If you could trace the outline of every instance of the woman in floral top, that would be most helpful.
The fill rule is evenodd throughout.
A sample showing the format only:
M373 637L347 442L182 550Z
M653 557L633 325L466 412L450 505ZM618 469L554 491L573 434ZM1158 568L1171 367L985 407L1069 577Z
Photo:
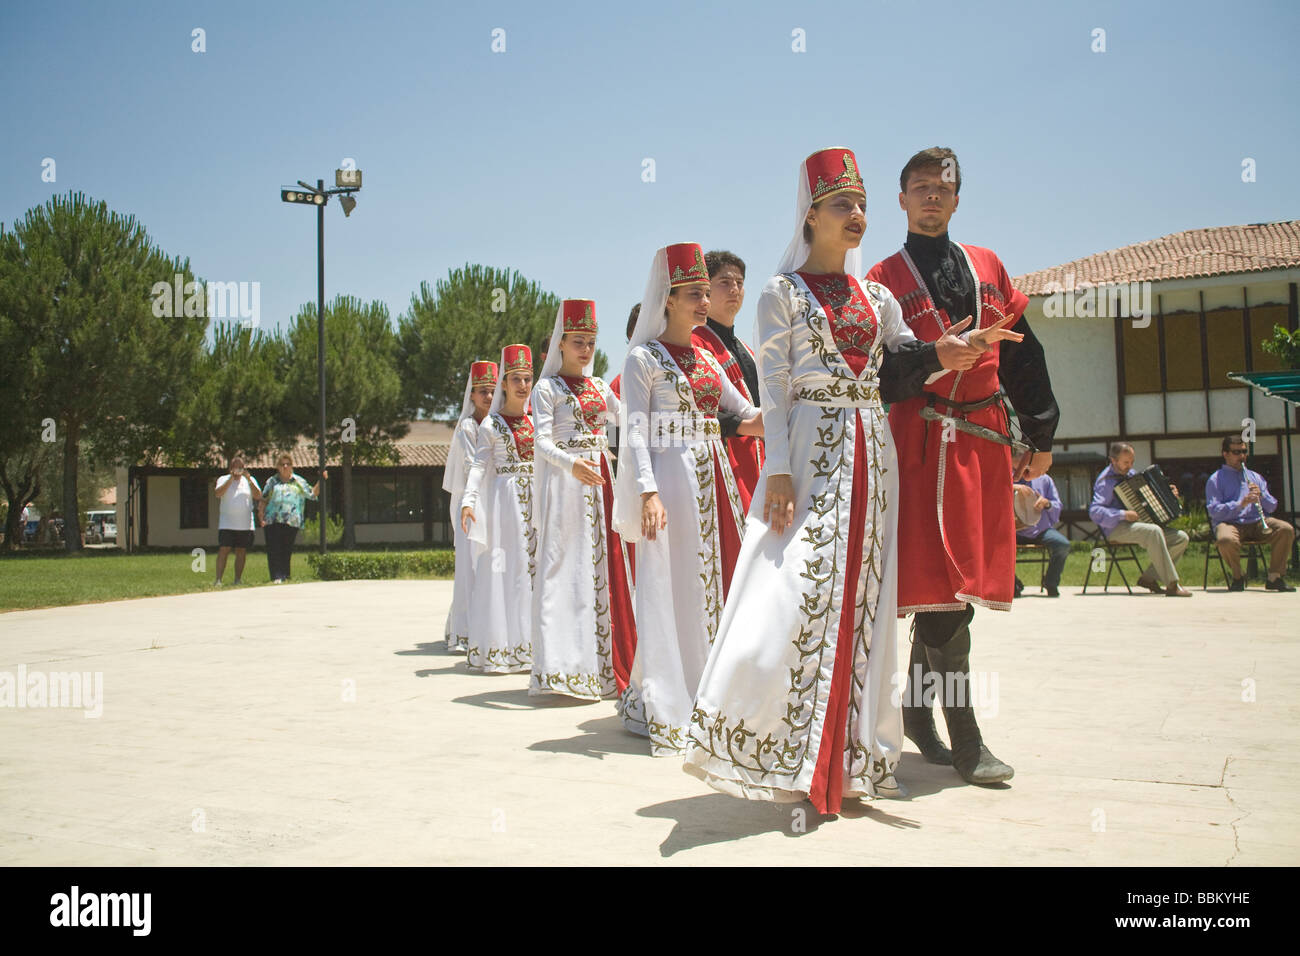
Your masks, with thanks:
M277 474L267 480L259 508L260 523L264 529L266 539L269 571L273 584L289 580L292 547L303 521L303 508L305 499L318 500L320 481L310 487L305 479L293 472L291 458L287 453L279 456ZM328 469L323 469L322 477L328 479Z

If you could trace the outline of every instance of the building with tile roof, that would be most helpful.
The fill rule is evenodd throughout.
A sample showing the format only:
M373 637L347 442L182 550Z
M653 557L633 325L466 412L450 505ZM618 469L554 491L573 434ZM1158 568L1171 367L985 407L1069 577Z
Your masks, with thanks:
M1297 285L1300 281L1300 220L1189 230L1129 245L1015 277L1012 282L1031 298L1025 317L1044 347L1061 414L1052 472L1063 495L1064 517L1077 533L1092 528L1086 517L1093 479L1104 464L1108 442L1119 438L1135 445L1138 470L1155 461L1190 500L1203 499L1205 479L1221 464L1220 439L1253 420L1257 436L1249 466L1264 475L1285 513L1294 509L1294 483L1287 465L1287 432L1291 431L1291 458L1300 458L1293 418L1281 402L1269 400L1227 376L1231 373L1280 369L1279 359L1261 348L1276 326L1297 329Z
M413 546L452 546L449 496L441 487L454 423L414 420L405 436L394 441L398 461L392 465L354 465L352 469L354 523L358 544L403 543ZM152 463L117 469L118 546L130 549L142 547L215 548L219 511L214 482L225 468L173 467L159 454ZM315 441L302 437L290 451L295 472L314 484L318 476L318 453ZM326 492L330 514L341 515L341 463L335 456L326 460L331 472ZM274 473L278 451L258 456L245 456L248 469L261 484ZM256 545L265 545L261 528L256 531ZM315 514L315 505L308 503L308 516Z

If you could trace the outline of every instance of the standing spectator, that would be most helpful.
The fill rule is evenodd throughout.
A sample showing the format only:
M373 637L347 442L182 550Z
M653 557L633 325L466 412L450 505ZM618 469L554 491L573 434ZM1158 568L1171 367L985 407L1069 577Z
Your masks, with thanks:
M1241 542L1263 542L1271 547L1271 558L1266 589L1287 592L1296 590L1286 583L1284 573L1296 531L1289 523L1268 515L1276 510L1279 501L1269 493L1264 477L1245 468L1248 446L1238 435L1223 438L1221 449L1224 463L1209 479L1206 485L1206 507L1213 526L1215 543L1224 562L1233 575L1228 587L1228 591L1245 591L1245 582L1240 563Z
M266 535L269 572L273 583L280 583L289 580L293 544L303 521L303 506L306 499L317 500L321 481L310 487L304 478L293 472L290 454L284 453L277 458L278 472L266 481L260 504L260 519ZM328 479L328 469L322 469L322 479Z
M1043 583L1047 596L1054 598L1059 596L1060 577L1070 550L1069 539L1054 529L1060 518L1062 506L1057 488L1049 475L1045 474L1031 480L1021 479L1017 484L1028 486L1037 494L1032 506L1040 514L1037 523L1017 532L1017 542L1044 545L1049 551L1050 557ZM1015 592L1018 597L1024 586L1017 576L1015 584Z
M234 584L241 585L247 550L253 546L254 532L253 501L262 501L262 491L253 476L245 471L243 458L237 455L231 459L229 473L216 479L215 493L220 500L219 511L218 553L215 584L219 587L223 585L224 571L231 549L235 550L236 559Z

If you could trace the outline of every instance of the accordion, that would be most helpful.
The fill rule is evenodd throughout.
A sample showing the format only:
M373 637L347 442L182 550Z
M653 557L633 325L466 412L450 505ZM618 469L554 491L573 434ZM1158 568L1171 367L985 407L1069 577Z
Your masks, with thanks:
M1153 464L1142 472L1118 482L1114 488L1116 495L1125 508L1138 514L1139 521L1156 524L1162 526L1182 515L1181 505L1170 488L1170 483L1158 465Z

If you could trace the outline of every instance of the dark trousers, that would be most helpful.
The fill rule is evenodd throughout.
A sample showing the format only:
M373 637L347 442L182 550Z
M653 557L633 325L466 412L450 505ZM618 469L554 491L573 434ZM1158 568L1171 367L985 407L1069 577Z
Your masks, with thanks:
M939 611L917 612L914 616L915 638L928 647L940 648L954 637L959 631L968 626L974 615L974 607L968 604L962 611Z
M283 579L287 580L290 576L291 556L292 550L299 528L283 523L270 523L264 526L269 572L272 580Z
M1031 538L1025 539L1017 538L1017 544L1039 544L1045 546L1049 552L1049 560L1043 580L1044 587L1058 587L1060 583L1060 578L1070 551L1070 544L1068 539L1060 532L1054 529L1049 529L1036 539Z

